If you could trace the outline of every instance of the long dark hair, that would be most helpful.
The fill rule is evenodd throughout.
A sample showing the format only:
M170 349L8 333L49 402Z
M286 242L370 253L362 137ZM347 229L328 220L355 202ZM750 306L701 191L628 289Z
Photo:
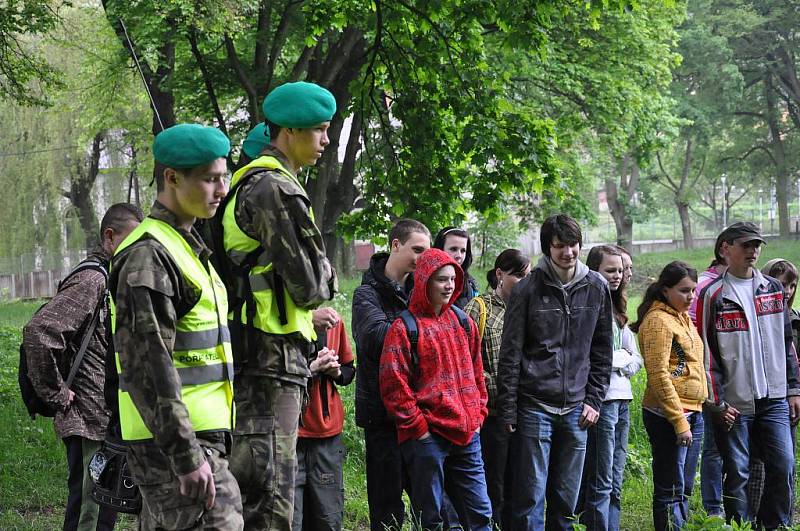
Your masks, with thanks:
M615 318L620 329L628 323L627 310L627 286L623 280L617 289L611 292L612 302ZM591 248L586 259L586 264L592 271L598 271L605 255L618 256L622 259L622 254L619 249L614 246L604 245L599 245Z
M782 276L785 276L788 283L798 280L798 271L795 265L787 260L783 259L772 259L760 270L762 274L778 279ZM791 298L786 301L786 305L790 308L792 308L797 291L796 289Z
M450 226L444 228L439 231L434 240L433 247L441 250L445 250L445 244L447 236L453 236L462 237L467 239L466 251L464 260L460 267L465 274L465 282L468 277L466 275L473 260L471 245L471 239L466 230L459 228Z
M509 274L514 274L523 272L530 265L530 259L517 249L509 248L501 252L496 258L493 269L487 271L486 277L489 285L492 289L498 288L498 281L496 271L498 268L502 271Z
M637 332L647 313L655 300L667 303L666 299L663 294L663 289L673 287L687 277L691 278L695 282L697 282L697 271L685 262L679 261L673 261L665 266L662 270L657 280L649 285L646 291L642 302L637 309L637 321L629 326L632 331Z

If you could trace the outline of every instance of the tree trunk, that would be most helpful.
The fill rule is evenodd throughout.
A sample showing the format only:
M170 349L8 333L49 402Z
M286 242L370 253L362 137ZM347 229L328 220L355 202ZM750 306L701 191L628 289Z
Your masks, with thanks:
M677 207L679 216L681 221L682 234L683 234L684 249L688 250L693 248L693 238L689 208L689 202L678 200L676 199L675 203Z
M105 131L100 131L93 137L91 152L86 158L79 158L75 161L76 171L71 175L69 192L66 194L77 214L82 229L84 233L85 246L89 250L98 243L99 225L92 198L92 190L99 172L99 164L101 152L101 144L105 136Z
M775 174L776 200L778 205L779 231L781 237L788 237L790 230L788 203L788 187L789 179L784 147L779 119L780 112L777 107L771 71L767 71L764 80L765 97L767 105L767 118L770 131L772 149L771 150L776 170Z
M632 236L633 222L628 211L630 199L635 191L639 176L638 166L631 156L625 155L618 162L618 183L616 178L605 178L606 197L610 213L615 223L618 245L622 246L631 252L633 240Z

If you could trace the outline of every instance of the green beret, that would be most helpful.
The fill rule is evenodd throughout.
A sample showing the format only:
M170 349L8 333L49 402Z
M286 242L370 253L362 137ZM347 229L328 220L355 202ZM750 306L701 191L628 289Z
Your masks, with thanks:
M155 137L152 148L154 157L156 161L168 167L179 169L191 168L207 164L221 157L227 157L230 150L230 141L222 132L215 128L196 124L178 124L162 131Z
M254 159L258 158L262 151L270 143L270 135L265 123L260 123L249 132L243 143L242 150L249 158Z
M334 96L326 89L313 83L303 82L295 82L281 85L270 92L263 102L262 109L265 116L268 121L281 127L294 128L309 128L331 120L336 110L336 104Z

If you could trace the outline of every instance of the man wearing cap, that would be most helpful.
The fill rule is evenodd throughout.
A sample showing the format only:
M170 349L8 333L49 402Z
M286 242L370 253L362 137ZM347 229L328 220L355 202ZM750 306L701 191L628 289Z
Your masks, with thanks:
M301 168L315 164L328 144L327 130L337 106L330 91L312 83L298 82L281 85L268 95L263 104L271 140L257 158L235 172L223 218L224 251L240 271L236 278L225 280L237 283L237 293L243 293L244 305L231 316L237 365L236 390L237 423L231 465L242 491L245 525L248 530L290 530L292 521L298 423L307 382L310 377L309 360L315 353L314 342L316 338L313 310L333 295L333 273L326 257L322 236L314 222L310 201L297 177Z
M800 383L797 360L792 344L792 329L781 283L777 280L763 275L755 267L764 240L754 223L736 222L719 235L720 253L729 268L702 290L697 311L697 326L704 343L709 399L705 407L712 413L716 441L722 456L724 469L723 502L728 521L756 521L769 530L790 525L793 459L790 426L800 418ZM759 514L750 514L747 493L751 445L757 445L766 465L766 483Z
M153 151L157 166L157 198L148 217L119 245L112 262L110 285L115 305L113 325L119 383L119 412L122 436L129 444L129 466L143 496L140 530L216 529L243 530L240 490L228 466L233 421L232 356L227 325L226 289L208 260L209 252L193 227L196 218L211 218L226 193L226 158L231 144L218 129L183 123L162 131L154 140Z

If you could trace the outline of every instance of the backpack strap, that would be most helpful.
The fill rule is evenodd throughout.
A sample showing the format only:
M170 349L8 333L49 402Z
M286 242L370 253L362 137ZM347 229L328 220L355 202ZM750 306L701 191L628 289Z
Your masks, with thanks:
M470 340L471 334L470 318L462 309L454 305L451 305L450 309L455 313L461 325L465 332L468 341Z
M70 387L79 369L84 357L90 341L99 323L101 313L107 302L106 296L108 292L106 287L94 310L92 319L87 327L83 332L81 344L76 354L68 376L65 382L66 387ZM107 285L108 279L108 271L100 261L92 259L87 259L80 263L59 283L58 290L73 276L79 272L90 269L101 272Z
M478 328L480 337L483 338L488 313L486 303L480 295L472 299L478 307L479 311L479 319Z
M419 336L417 323L416 319L410 311L406 308L399 316L405 326L411 347L411 368L415 369L419 362L417 350L418 340Z

